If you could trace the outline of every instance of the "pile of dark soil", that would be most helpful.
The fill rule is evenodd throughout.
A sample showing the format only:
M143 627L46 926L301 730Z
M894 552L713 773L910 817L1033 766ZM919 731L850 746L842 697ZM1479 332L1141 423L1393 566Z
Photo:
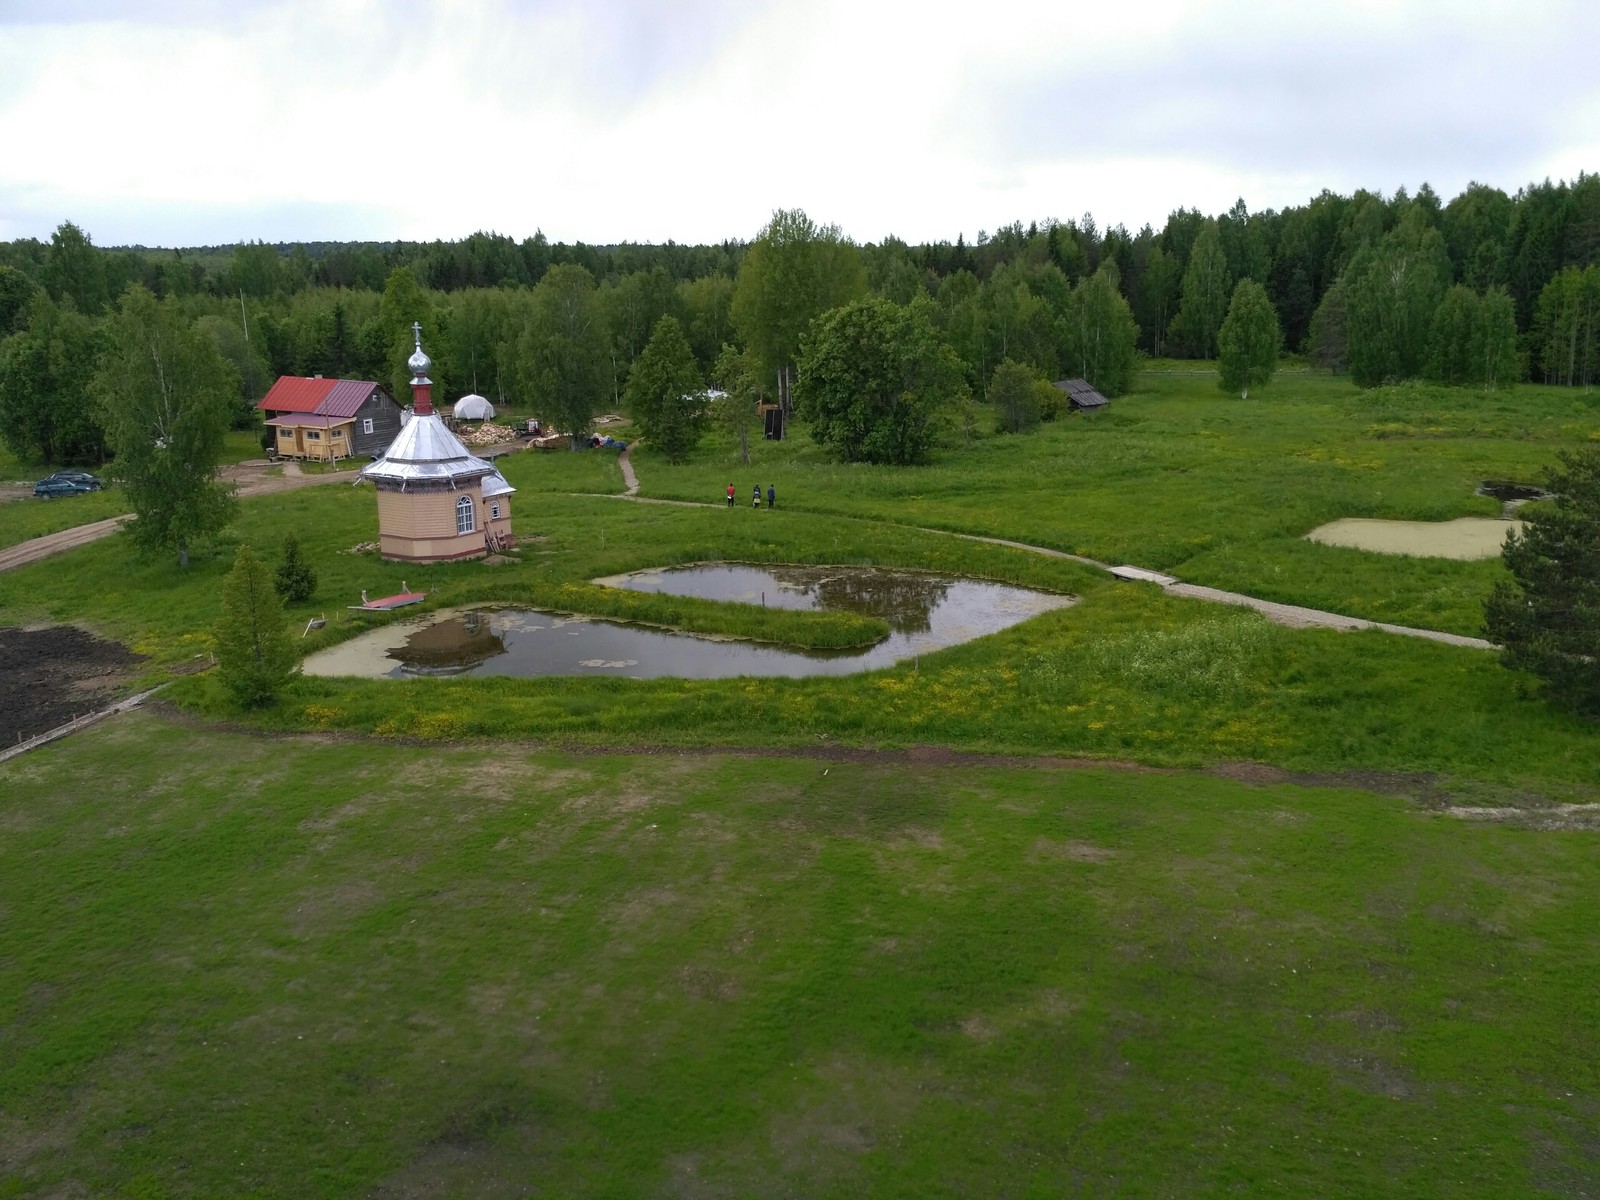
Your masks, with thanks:
M0 748L57 727L112 702L119 687L134 675L145 658L114 642L103 640L73 626L53 626L40 629L0 628L0 691L7 697L0 709Z

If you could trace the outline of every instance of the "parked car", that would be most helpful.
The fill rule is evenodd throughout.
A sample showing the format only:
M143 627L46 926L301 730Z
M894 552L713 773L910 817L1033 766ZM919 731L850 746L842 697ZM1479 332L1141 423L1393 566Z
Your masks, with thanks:
M98 481L92 485L76 479L53 476L36 482L34 492L35 497L52 498L60 496L90 493L100 489Z
M100 490L104 487L102 479L91 473L82 471L62 470L47 476L47 480L67 480L84 485L88 490L95 491Z

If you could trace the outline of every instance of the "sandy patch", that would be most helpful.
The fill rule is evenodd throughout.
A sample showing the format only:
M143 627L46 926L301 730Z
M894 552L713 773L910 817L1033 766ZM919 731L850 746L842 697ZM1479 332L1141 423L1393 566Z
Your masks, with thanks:
M1539 807L1485 806L1448 805L1439 810L1444 815L1464 820L1504 823L1522 828L1553 831L1600 830L1600 804L1553 804Z
M1307 539L1323 544L1389 554L1469 560L1488 559L1498 555L1509 531L1521 532L1523 523L1492 518L1465 517L1445 522L1431 522L1349 518L1325 524L1305 535Z

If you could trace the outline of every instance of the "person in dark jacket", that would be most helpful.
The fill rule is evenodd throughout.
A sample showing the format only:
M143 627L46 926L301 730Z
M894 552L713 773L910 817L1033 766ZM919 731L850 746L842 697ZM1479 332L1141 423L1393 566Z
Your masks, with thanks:
M759 509L761 505L761 489L759 483L754 486L752 506Z
M767 508L771 509L775 507L775 485L769 484L767 490Z

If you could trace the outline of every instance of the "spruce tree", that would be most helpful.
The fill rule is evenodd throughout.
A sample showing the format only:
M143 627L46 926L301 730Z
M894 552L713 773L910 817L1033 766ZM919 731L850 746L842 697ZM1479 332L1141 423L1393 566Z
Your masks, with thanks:
M1542 680L1550 697L1563 706L1584 714L1600 714L1600 512L1600 449L1559 455L1560 467L1548 473L1545 483L1556 499L1529 509L1524 518L1524 532L1508 535L1502 556L1516 583L1497 583L1485 607L1487 636L1502 645L1501 660L1505 667L1529 671Z
M308 600L316 593L317 577L302 556L298 538L291 532L284 540L284 559L276 573L274 584L276 592L288 603L302 603Z
M284 613L266 566L248 546L240 546L233 566L223 583L221 614L214 630L219 671L224 684L241 706L251 707L269 704L298 668L293 647L284 628Z

